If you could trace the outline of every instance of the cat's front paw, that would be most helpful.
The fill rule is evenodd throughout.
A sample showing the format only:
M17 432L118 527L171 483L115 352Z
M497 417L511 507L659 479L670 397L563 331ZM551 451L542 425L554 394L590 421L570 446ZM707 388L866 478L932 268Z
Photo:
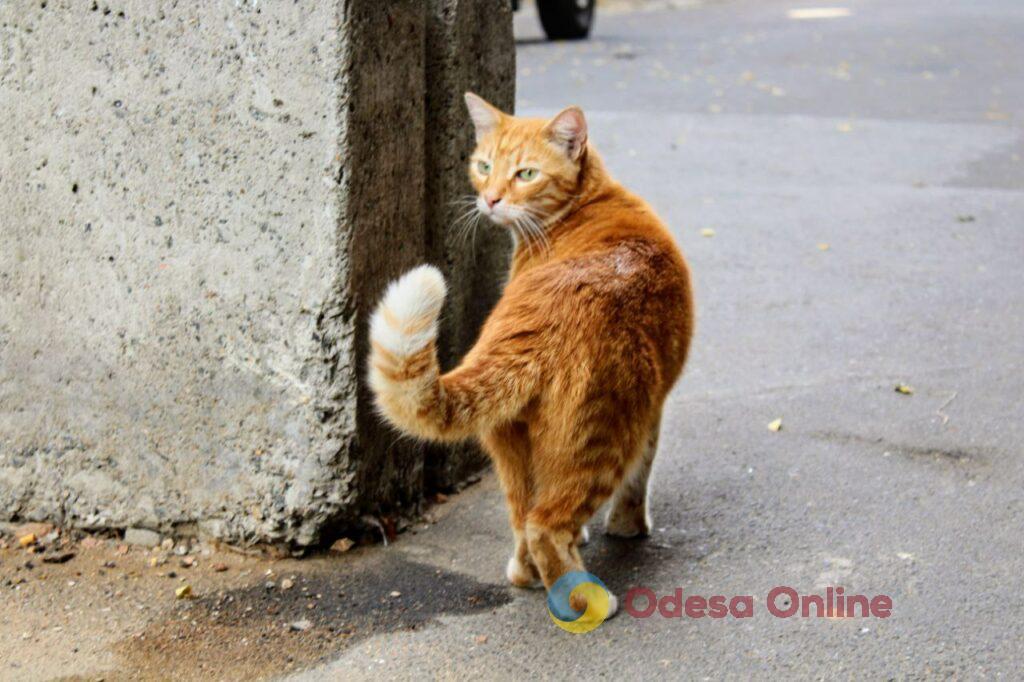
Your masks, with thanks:
M590 535L588 526L584 525L580 529L579 533L576 538L576 545L581 547L587 545L590 540Z
M570 596L570 607L574 610L581 613L585 612L588 606L586 597L581 594L574 594ZM604 620L608 620L615 616L618 611L618 599L613 593L607 592L608 601L607 612L604 616Z
M612 536L626 538L646 537L650 534L651 522L645 510L641 507L624 510L620 509L612 509L606 518L605 527L605 534Z
M616 615L618 611L618 602L617 597L613 594L609 593L608 598L609 596L608 612L604 620L610 619Z
M511 556L508 562L506 570L506 576L510 583L514 586L522 588L538 588L542 586L539 575L535 567L531 564L527 564L519 560L516 556Z

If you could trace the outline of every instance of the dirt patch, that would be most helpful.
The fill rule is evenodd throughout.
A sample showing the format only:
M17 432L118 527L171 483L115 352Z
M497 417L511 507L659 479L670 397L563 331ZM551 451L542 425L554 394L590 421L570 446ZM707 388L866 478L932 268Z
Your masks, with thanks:
M467 614L493 609L512 600L507 587L483 584L464 576L406 560L398 555L386 555L382 561L369 563L352 572L292 574L287 577L178 603L166 617L150 625L143 633L119 644L116 649L129 670L107 679L136 679L141 675L176 679L263 678L326 660L357 641L376 634L420 627L443 615Z
M267 679L329 660L351 645L378 633L424 627L442 615L487 612L511 601L511 590L504 585L483 584L467 576L411 560L398 547L364 546L302 559L245 555L201 543L147 548L127 545L120 539L59 532L53 541L51 527L37 529L39 543L21 546L22 530L0 529L0 680ZM178 599L175 592L188 585L193 598ZM427 522L408 529L413 535L428 528ZM443 516L451 505L441 505L436 516Z

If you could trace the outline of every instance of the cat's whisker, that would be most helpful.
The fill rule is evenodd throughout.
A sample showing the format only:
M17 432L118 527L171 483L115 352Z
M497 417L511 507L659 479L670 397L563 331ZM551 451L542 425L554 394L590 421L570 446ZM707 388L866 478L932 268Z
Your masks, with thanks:
M516 224L519 229L528 248L528 252L532 257L534 244L533 233L529 226L526 222L524 216L516 217Z
M536 229L539 238L547 251L550 251L550 240L548 239L546 227L551 214L534 207L524 206L523 209L525 213L530 219Z
M466 209L453 223L453 229L457 230L460 245L465 245L472 233L475 241L475 234L476 228L479 223L481 216L474 203L474 206Z
M531 213L529 207L523 207L524 209L521 219L526 229L532 237L531 242L536 240L539 250L543 253L550 252L550 243L545 230L538 220Z
M482 214L476 211L472 216L467 224L467 228L466 233L470 236L466 238L470 243L470 249L475 253L476 250L475 243L476 234L479 226L483 218Z
M461 206L466 205L475 205L477 200L477 195L472 194L456 197L449 202L450 205L457 205Z
M541 256L550 252L549 242L543 228L538 224L536 220L532 218L528 218L527 221L538 245L538 250Z
M515 236L517 241L521 246L524 242L528 249L530 244L524 241L524 236L517 220L513 219L513 220L510 226Z
M453 221L453 227L463 227L474 219L474 215L478 213L474 206L474 208L467 209Z
M518 217L513 220L513 225L521 242L525 243L529 255L533 256L534 246L533 239L531 238L531 234L522 222L521 218Z
M551 213L544 211L539 208L530 206L521 206L522 210L534 216L542 219L546 219L550 217Z

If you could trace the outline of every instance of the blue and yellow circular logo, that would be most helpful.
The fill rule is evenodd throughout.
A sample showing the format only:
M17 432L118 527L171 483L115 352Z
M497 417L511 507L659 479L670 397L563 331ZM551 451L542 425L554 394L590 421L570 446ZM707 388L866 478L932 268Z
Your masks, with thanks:
M562 629L577 634L589 632L600 626L609 615L610 607L610 592L601 580L588 572L580 571L568 572L557 580L548 592L547 605L552 621ZM572 608L571 601L573 596L585 598L587 606L585 611L581 612Z

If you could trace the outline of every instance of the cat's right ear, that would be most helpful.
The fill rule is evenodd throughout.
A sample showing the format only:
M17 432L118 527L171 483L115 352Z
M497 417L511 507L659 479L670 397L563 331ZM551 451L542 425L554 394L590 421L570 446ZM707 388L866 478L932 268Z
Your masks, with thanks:
M576 106L570 106L559 113L546 125L544 131L553 142L564 149L572 161L578 161L586 147L588 135L587 123L582 110Z
M466 92L464 97L471 118L475 128L477 142L497 128L500 123L503 114L499 110L477 95L471 92Z

